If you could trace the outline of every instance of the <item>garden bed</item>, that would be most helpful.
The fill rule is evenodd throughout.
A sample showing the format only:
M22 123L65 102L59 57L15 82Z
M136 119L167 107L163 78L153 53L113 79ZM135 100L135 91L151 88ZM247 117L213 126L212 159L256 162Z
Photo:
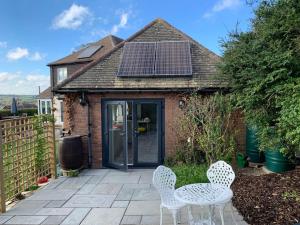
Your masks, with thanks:
M300 222L300 168L292 171L281 174L268 174L259 176L247 175L239 173L232 187L234 193L233 204L243 216L245 221L252 225L293 225Z

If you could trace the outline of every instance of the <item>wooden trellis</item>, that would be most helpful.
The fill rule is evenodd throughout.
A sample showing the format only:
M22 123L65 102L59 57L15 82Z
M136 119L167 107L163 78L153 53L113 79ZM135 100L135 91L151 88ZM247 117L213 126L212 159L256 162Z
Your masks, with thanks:
M5 212L5 202L12 200L18 195L36 185L38 177L47 176L56 177L55 148L54 126L52 122L35 117L24 117L20 118L0 121L0 212ZM37 126L40 130L40 132L37 131Z

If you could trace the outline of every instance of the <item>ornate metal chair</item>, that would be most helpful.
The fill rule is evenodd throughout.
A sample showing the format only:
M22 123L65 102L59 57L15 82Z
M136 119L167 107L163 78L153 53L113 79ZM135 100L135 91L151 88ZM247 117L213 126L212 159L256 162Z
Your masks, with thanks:
M233 182L235 178L235 174L231 166L225 162L223 161L218 161L210 166L207 172L207 176L210 182L215 184L219 184L230 188L230 187ZM219 209L220 214L222 223L222 225L224 225L224 209L227 203L231 203L231 212L233 221L237 224L234 217L232 204L230 199L229 201L218 205L216 205Z
M170 210L172 214L173 218L174 225L177 225L177 219L178 213L181 208L185 206L185 204L176 200L174 196L176 177L175 173L169 168L164 166L160 166L154 171L153 176L153 184L159 193L161 198L160 213L160 225L162 225L163 209L164 208L166 208Z

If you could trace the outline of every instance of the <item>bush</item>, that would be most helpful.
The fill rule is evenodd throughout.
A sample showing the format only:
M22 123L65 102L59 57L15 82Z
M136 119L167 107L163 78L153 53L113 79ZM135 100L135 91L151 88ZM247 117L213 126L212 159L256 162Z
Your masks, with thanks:
M260 149L263 150L270 148L274 149L281 145L281 152L286 153L293 153L300 145L300 65L299 61L300 55L300 8L299 0L266 0L261 2L255 11L255 15L251 22L251 28L246 32L232 32L223 44L224 51L222 63L220 66L221 73L227 76L233 93L236 97L236 106L243 110L249 124L257 126L259 139Z
M207 164L196 165L194 164L189 165L185 164L181 164L183 165L176 165L171 167L172 171L173 170L177 177L176 186L176 188L178 188L185 185L195 183L204 183L208 182L208 177L207 179L206 173L208 168Z
M203 157L209 165L216 161L220 160L231 161L236 145L234 137L234 129L230 129L231 124L230 124L232 109L229 97L218 93L210 96L204 96L196 94L189 97L186 101L186 106L177 122L177 148L175 157L175 161L188 164L190 163L195 164L203 163Z
M22 109L24 110L19 110L16 115L17 116L22 116L22 114L27 114L27 116L33 116L37 114L38 113L37 109ZM0 118L3 117L15 116L11 113L11 111L10 110L0 110Z

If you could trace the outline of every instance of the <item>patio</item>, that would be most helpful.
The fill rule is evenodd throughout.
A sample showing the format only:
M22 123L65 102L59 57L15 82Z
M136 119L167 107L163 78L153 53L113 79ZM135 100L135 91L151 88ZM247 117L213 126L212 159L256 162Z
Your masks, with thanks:
M37 191L31 196L21 201L5 213L0 215L0 224L66 224L73 225L77 224L92 225L116 225L123 224L132 225L136 224L155 225L159 225L159 212L160 198L158 194L152 186L152 169L142 169L130 170L126 172L108 169L83 170L78 177L71 178L60 177ZM164 212L163 224L169 225L173 224L172 218L167 209ZM234 224L229 211L225 208L225 224L231 225ZM235 210L235 218L239 225L247 224ZM186 211L182 209L181 224L187 225ZM217 217L217 225L220 218Z

